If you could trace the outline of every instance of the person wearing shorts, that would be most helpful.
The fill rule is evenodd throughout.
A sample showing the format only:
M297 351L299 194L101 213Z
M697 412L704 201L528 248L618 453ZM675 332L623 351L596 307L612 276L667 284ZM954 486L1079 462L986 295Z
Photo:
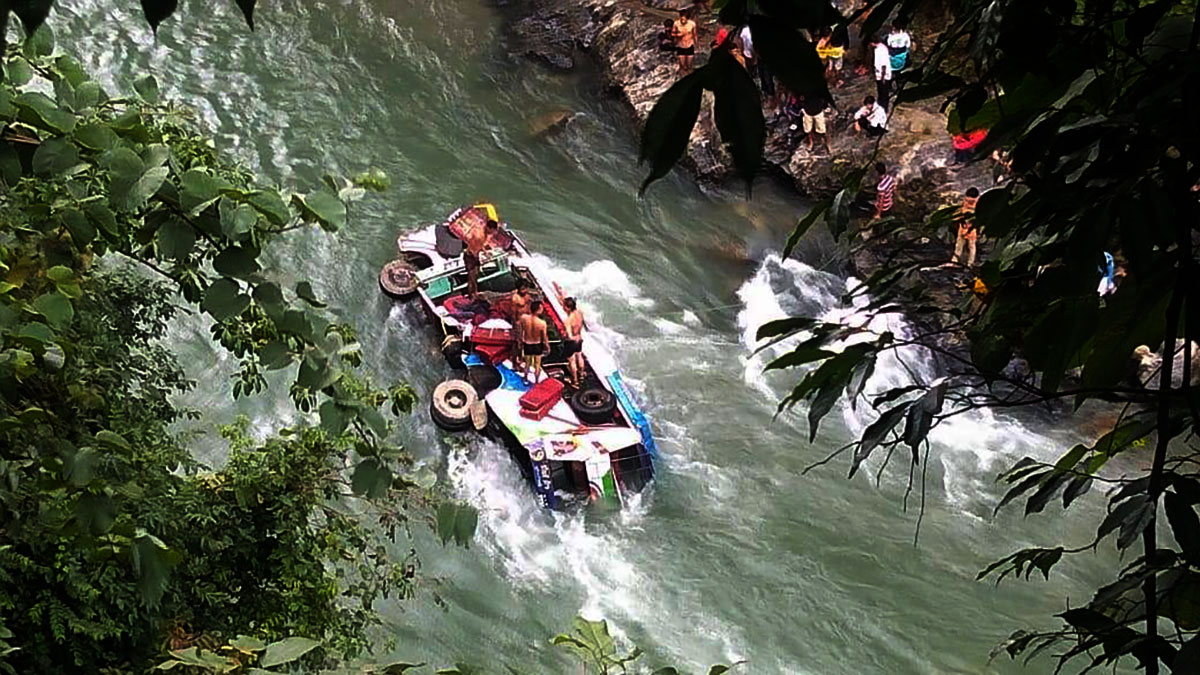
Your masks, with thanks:
M549 352L548 328L543 315L543 302L535 299L530 305L530 313L520 318L521 350L521 356L525 366L526 376L532 371L534 384L538 381L538 376L542 369L542 359Z
M564 357L566 358L573 385L578 388L581 384L582 375L585 371L584 358L582 352L582 334L584 319L583 315L574 298L568 297L563 300L563 305L568 313L565 324L566 334L564 341Z
M691 12L687 7L679 10L679 18L674 22L673 33L676 43L676 51L681 72L686 74L691 72L695 51L695 45L697 34L697 25L690 17Z
M802 128L808 139L808 148L811 153L814 146L814 134L821 136L827 153L831 153L829 137L827 133L826 118L827 102L818 94L810 94L805 96L801 104L802 114Z

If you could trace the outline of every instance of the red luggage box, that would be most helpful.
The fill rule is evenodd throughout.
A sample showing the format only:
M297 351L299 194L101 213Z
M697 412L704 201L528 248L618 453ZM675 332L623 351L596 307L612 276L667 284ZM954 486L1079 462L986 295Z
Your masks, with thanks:
M561 399L564 386L560 381L552 378L548 378L537 383L519 399L520 405L523 411L543 411L542 416Z
M475 327L471 333L470 341L476 345L499 346L503 346L507 347L512 345L514 341L513 333L512 329L502 328L485 328Z

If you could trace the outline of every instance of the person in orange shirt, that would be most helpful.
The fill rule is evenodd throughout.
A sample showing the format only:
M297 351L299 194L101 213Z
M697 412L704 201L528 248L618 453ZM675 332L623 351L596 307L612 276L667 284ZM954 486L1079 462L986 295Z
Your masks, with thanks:
M960 211L958 229L954 254L951 262L959 264L964 264L968 267L973 267L975 263L978 232L974 224L974 214L980 193L976 187L970 187L966 192Z

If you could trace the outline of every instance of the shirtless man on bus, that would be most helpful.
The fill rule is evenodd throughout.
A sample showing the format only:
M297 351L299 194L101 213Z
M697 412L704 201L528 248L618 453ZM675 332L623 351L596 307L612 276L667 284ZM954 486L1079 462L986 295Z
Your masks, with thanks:
M472 299L478 294L478 279L481 262L480 257L484 250L490 247L489 242L490 237L498 231L499 223L495 220L489 219L484 228L473 228L464 235L465 250L462 255L467 275L468 294Z
M530 312L522 317L519 322L521 338L521 353L526 369L526 378L531 370L533 374L533 383L537 383L539 374L542 369L542 359L549 352L548 329L546 321L542 318L543 312L543 306L541 300L534 300L530 305Z
M582 375L585 371L584 358L582 352L582 333L584 322L583 312L578 308L575 298L570 297L563 299L563 304L568 313L565 324L566 334L564 341L564 355L566 356L572 384L577 388L581 386Z
M531 300L527 283L523 280L519 279L516 287L510 296L510 301L512 309L512 321L515 327L520 318L529 312Z

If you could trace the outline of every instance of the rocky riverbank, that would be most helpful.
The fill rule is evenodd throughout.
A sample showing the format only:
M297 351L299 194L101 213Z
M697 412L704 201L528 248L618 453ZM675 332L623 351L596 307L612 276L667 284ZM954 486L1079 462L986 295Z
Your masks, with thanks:
M852 116L864 97L876 91L870 72L856 72L856 50L848 50L844 84L832 90L836 109L829 114L831 151L810 151L800 131L790 129L787 121L769 121L765 158L772 171L806 197L823 198L839 190L844 172L872 161L884 161L899 179L895 213L907 221L918 221L939 208L960 202L967 186L984 189L994 183L993 165L989 160L951 168L952 148L938 101L901 105L892 113L888 133L879 142L853 133ZM628 104L639 129L657 100L680 76L674 57L658 49L657 36L665 19L676 16L673 10L648 5L640 0L514 0L509 7L512 51L561 69L573 68L582 53L592 56L608 90ZM949 259L955 235L949 228L944 232L915 233L905 238L874 238L851 255L851 272L865 278L887 261L912 260L926 266L914 281L933 291L937 305L957 305L972 277L966 270L939 266ZM731 159L721 143L713 122L710 105L704 105L684 162L702 185L718 185L734 179ZM697 66L702 65L717 28L712 15L700 15ZM945 336L937 340L944 346L958 346L957 336ZM916 58L930 37L923 39L918 24ZM986 242L981 242L981 256L986 253Z

